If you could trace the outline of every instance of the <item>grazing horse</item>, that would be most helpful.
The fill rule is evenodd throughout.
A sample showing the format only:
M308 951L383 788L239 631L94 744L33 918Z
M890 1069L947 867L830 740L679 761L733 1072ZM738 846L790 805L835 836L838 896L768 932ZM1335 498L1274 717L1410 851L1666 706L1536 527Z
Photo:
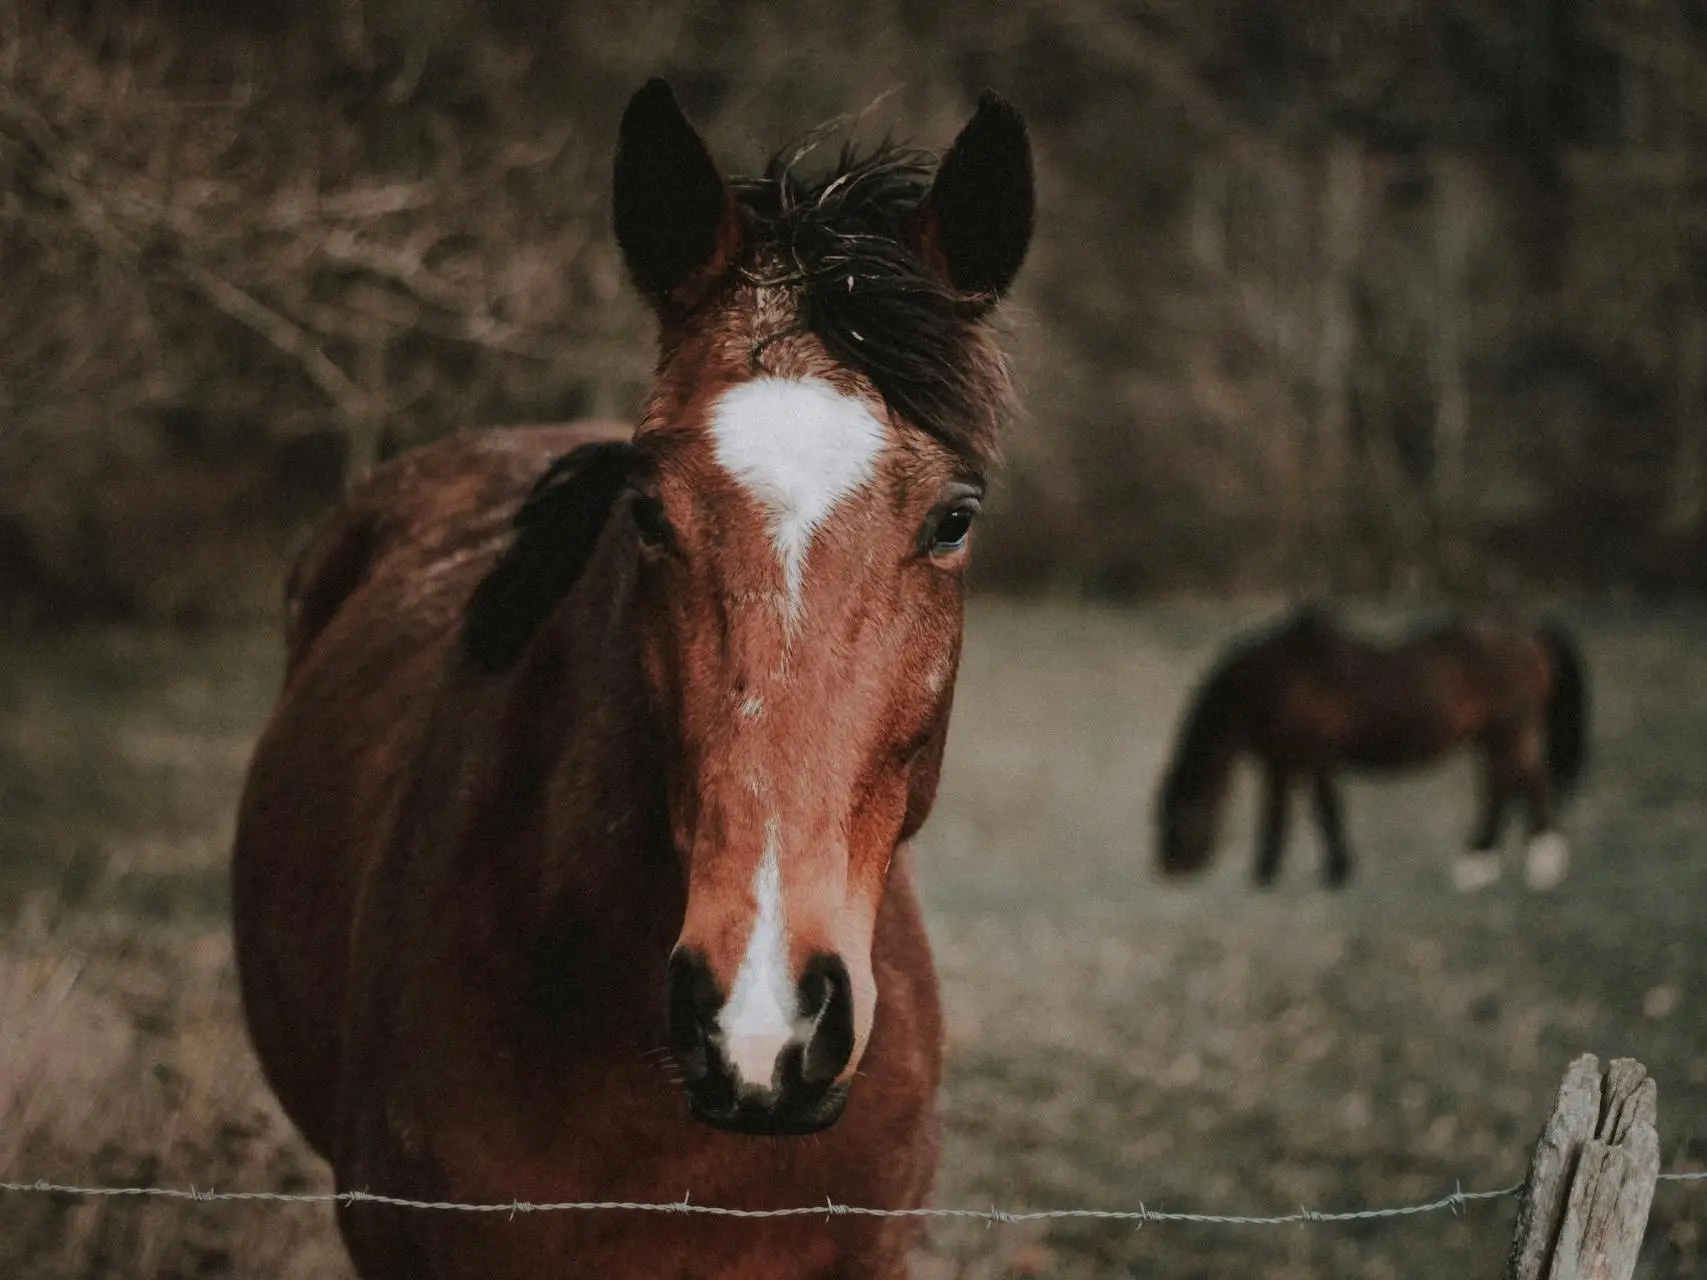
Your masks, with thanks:
M926 1201L937 1161L941 1023L934 971L905 848L934 802L960 651L969 538L1010 392L988 318L1021 267L1034 221L1031 156L1023 119L990 93L942 159L886 145L864 156L847 149L821 181L797 172L804 146L782 153L757 179L725 180L664 82L651 81L627 105L615 157L614 228L629 271L661 326L657 377L635 430L522 429L456 437L391 460L345 498L293 569L285 687L249 771L233 856L235 931L245 1017L272 1088L344 1190L455 1202L692 1201L755 1210L838 1202L906 1210ZM623 1212L437 1213L359 1201L339 1205L340 1230L364 1280L537 1280L541 1277L902 1277L914 1220L818 1214L761 1221Z
M1564 875L1567 848L1555 827L1555 806L1577 782L1585 761L1587 713L1585 672L1574 641L1557 625L1534 627L1503 616L1482 616L1420 631L1389 647L1351 636L1325 611L1310 606L1255 639L1232 646L1205 679L1190 706L1158 798L1159 860L1164 874L1198 872L1208 861L1216 840L1217 818L1235 760L1247 754L1262 767L1264 787L1255 874L1258 884L1271 884L1280 866L1293 783L1307 782L1326 851L1325 882L1343 886L1352 866L1334 774L1345 769L1391 771L1425 766L1468 744L1478 749L1482 765L1482 815L1454 875L1461 889L1481 888L1499 874L1497 846L1509 803L1520 796L1528 809L1528 881L1536 889L1553 888Z

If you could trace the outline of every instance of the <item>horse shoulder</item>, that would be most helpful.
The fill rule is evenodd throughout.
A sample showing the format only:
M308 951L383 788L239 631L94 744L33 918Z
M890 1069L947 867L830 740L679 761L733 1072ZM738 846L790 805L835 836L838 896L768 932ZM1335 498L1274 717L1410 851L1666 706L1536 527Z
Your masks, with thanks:
M330 1096L344 1056L343 1020L349 959L376 869L397 855L403 796L422 793L417 776L463 603L484 569L500 555L508 523L538 477L564 452L585 441L587 433L573 428L528 428L447 439L389 460L356 486L324 520L290 571L287 681L251 762L233 853L234 919L252 1031L276 1091L314 1144L324 1152L331 1144Z

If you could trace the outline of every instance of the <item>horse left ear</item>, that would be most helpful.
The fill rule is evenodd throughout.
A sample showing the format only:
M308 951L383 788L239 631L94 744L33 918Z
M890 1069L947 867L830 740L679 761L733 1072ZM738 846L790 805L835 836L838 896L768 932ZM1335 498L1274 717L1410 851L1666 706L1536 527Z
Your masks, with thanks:
M914 251L960 295L988 309L1007 292L1024 261L1034 226L1034 196L1032 159L1026 123L1016 109L999 94L986 89L974 114L942 161L930 191L911 218L910 237Z
M633 96L622 118L614 168L613 213L615 235L633 280L655 308L686 310L698 302L704 286L719 277L738 252L741 222L735 200L699 134L685 116L666 81L653 78Z

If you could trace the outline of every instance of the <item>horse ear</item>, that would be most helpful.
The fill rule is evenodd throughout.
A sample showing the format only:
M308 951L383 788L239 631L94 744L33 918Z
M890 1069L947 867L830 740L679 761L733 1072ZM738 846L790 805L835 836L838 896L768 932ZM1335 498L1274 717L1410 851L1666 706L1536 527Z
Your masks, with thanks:
M537 482L514 518L515 539L473 593L465 613L462 637L466 654L477 669L490 675L506 669L520 659L545 621L573 588L590 561L615 504L629 479L634 447L626 442L599 442L578 447L554 462Z
M991 306L1007 292L1024 261L1034 226L1034 196L1032 159L1027 128L1021 114L999 94L986 89L973 116L942 161L930 191L913 216L910 232L914 251L958 293Z
M615 235L633 281L655 307L691 307L702 285L719 276L738 251L741 224L734 198L698 133L684 115L666 81L653 78L629 102L621 122L614 169L613 214Z

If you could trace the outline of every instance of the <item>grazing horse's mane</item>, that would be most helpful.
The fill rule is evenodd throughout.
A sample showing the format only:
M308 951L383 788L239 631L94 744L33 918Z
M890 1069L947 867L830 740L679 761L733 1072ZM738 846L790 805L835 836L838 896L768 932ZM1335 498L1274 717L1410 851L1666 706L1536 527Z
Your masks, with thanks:
M1200 801L1223 780L1232 756L1242 744L1234 740L1234 728L1248 692L1240 676L1254 653L1285 636L1317 646L1334 643L1343 635L1331 608L1316 602L1305 602L1278 622L1252 632L1230 644L1203 678L1188 707L1164 785L1163 798L1166 806Z
M864 154L847 142L828 173L809 180L797 168L833 127L825 126L773 154L761 176L732 179L730 187L744 214L744 252L736 270L747 284L790 288L796 295L797 318L791 329L772 335L766 343L803 330L817 337L830 357L866 376L896 415L932 435L981 468L990 461L1001 418L1012 400L1006 364L985 326L975 322L992 301L988 296L958 294L911 249L910 232L939 166L931 153L884 141Z
M1235 728L1248 692L1240 675L1254 653L1284 637L1319 649L1339 643L1344 634L1331 607L1314 601L1301 604L1281 620L1232 642L1211 668L1191 698L1160 796L1165 808L1211 800L1226 777L1233 757L1243 744L1236 740Z
M1201 800L1223 780L1235 745L1230 739L1231 726L1236 719L1240 689L1231 674L1233 665L1248 650L1243 646L1215 665L1193 696L1163 785L1162 798L1164 809Z

